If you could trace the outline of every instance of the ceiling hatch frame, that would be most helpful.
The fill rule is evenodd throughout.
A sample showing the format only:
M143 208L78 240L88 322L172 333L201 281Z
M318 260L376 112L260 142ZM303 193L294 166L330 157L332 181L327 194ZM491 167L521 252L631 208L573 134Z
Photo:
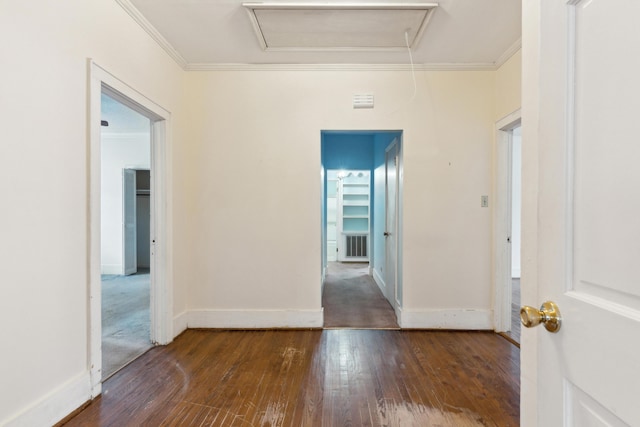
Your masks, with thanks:
M413 49L417 47L421 40L425 29L438 5L434 2L372 3L357 3L353 2L339 3L263 2L246 2L241 4L246 9L258 40L264 51L403 51L408 48ZM334 19L338 25L353 21L354 14L359 12L367 14L365 21L380 19L384 22L389 23L395 18L407 17L413 12L422 16L412 17L413 22L406 25L396 25L400 30L394 34L395 40L392 45L387 44L361 45L340 44L339 36L344 35L345 31L332 33L326 31L328 18ZM325 35L334 36L333 44L329 45L309 45L299 44L283 45L277 41L273 43L268 41L279 38L277 33L274 38L267 34L269 23L265 23L265 19L273 18L279 12L283 12L286 19L280 19L278 23L278 30L282 30L286 33L285 25L295 23L300 27L300 22L306 22L305 32L297 35L305 39L320 39ZM309 18L315 14L319 21L324 20L326 26L320 28L317 33L307 32L309 27L314 24ZM378 27L366 33L370 36L380 31ZM358 33L347 34L347 38L358 38ZM287 34L296 36L294 27L291 32ZM420 22L417 29L415 27L417 18ZM396 14L391 18L390 13Z

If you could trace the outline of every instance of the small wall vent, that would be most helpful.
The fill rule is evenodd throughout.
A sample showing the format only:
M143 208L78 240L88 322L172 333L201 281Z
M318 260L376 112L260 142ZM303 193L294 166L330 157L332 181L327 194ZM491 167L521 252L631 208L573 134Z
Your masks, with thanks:
M354 94L353 97L353 109L368 108L374 108L374 94Z

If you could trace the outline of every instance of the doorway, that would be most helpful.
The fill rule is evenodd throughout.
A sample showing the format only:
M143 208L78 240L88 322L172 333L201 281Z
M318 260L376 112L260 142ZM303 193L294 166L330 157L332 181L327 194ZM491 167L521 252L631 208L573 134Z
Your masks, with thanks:
M521 153L522 149L520 112L516 111L497 123L496 148L496 198L494 214L494 228L495 290L495 329L510 341L519 346L521 329L519 312L521 301L520 275L521 269L521 182L522 168Z
M151 179L151 123L150 119L103 92L101 96L101 218L101 337L102 379L106 379L152 347L150 327L150 292L152 284L150 264Z
M398 264L400 258L399 249L401 209L400 194L401 181L397 172L401 166L401 131L322 131L322 170L323 174L322 191L322 299L326 327L346 327L395 329L399 328L397 313L400 307L397 287L401 287ZM387 161L390 155L395 169L388 168ZM391 203L386 203L390 194L393 199ZM393 228L393 238L389 240L390 232Z
M155 103L90 60L89 64L90 98L89 178L90 184L88 202L89 221L88 266L90 332L89 360L91 368L91 385L93 398L101 393L101 386L104 376L102 350L103 321L102 304L102 273L132 278L138 274L125 276L125 232L121 222L112 233L120 237L120 243L115 243L115 249L120 255L111 256L111 261L105 262L103 255L107 255L103 240L109 241L110 234L108 230L103 230L103 209L116 206L122 220L125 175L129 176L129 181L143 181L148 174L149 236L140 238L147 240L148 254L148 271L141 271L148 274L148 295L142 299L147 300L149 325L145 338L148 344L167 344L173 339L172 288L170 269L172 261L167 248L171 246L170 211L167 207L171 197L170 188L167 184L169 154L171 114ZM146 120L147 137L146 164L137 159L120 163L115 186L119 188L120 192L111 193L111 200L104 199L102 170L107 159L108 144L103 144L102 137L103 122L103 98L105 96L135 112ZM128 204L136 205L139 191L144 192L144 188L136 188L134 201ZM124 133L136 134L135 130L126 129ZM136 242L128 244L137 247L137 233ZM121 142L133 135L122 137ZM135 261L127 260L137 264L137 250Z

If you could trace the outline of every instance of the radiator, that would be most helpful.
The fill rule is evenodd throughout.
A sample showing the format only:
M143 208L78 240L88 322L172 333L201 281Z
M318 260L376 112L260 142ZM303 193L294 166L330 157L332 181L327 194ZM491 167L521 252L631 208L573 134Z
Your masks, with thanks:
M346 235L346 258L362 258L368 256L367 251L367 235Z

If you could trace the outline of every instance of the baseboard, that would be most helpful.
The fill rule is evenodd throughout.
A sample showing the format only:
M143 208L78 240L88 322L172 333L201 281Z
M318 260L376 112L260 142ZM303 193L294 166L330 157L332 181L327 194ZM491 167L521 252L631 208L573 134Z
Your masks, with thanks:
M91 399L91 385L89 372L88 371L62 385L19 413L6 420L0 421L0 425L7 427L49 426L55 424L59 421Z
M418 329L448 329L471 330L493 330L492 311L487 309L441 309L419 310L405 309L401 310L401 314L398 318L401 328Z
M373 269L372 277L373 277L375 283L376 283L383 294L384 295L386 295L386 285L384 281L376 269Z
M188 328L188 311L184 311L178 315L174 317L173 322L173 339L179 335L183 332Z
M187 315L187 328L235 328L239 329L266 328L321 328L323 325L323 309L317 310L192 310Z
M398 325L402 327L402 321L403 311L400 303L396 298L396 304L394 308L396 318Z
M106 275L121 275L123 271L122 266L122 265L103 264L102 266L101 264L101 274Z

